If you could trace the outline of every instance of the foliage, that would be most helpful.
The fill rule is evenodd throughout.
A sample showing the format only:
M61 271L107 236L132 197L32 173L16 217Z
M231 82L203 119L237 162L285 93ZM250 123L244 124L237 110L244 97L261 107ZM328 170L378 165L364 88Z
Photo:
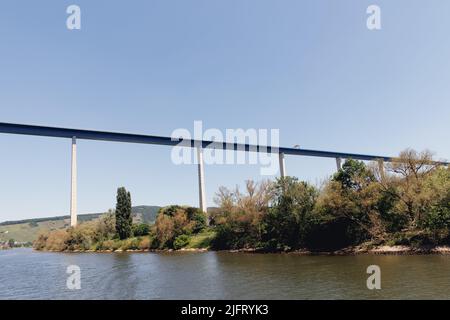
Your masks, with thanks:
M246 192L242 193L237 187L232 191L222 186L216 195L215 202L219 205L219 209L214 215L211 220L216 227L217 234L212 244L214 248L221 249L232 248L230 249L243 248L248 248L257 246L261 246L261 242L263 231L263 219L273 198L273 185L268 181L263 181L257 184L249 179L246 183Z
M161 208L157 216L153 231L155 235L155 242L159 248L173 248L175 239L182 235L189 235L201 232L206 226L206 214L197 208L173 205L167 207Z
M186 246L187 248L196 249L202 249L202 248L206 249L211 247L211 242L215 239L216 235L216 231L209 229L205 229L200 232L201 233L191 235L189 241L188 245Z
M144 236L148 235L150 232L150 225L149 225L145 223L140 223L138 224L133 224L132 227L132 232L135 237Z
M273 182L265 181L258 182L246 181L245 190L220 188L215 198L218 207L210 211L210 227L207 227L207 215L197 208L174 205L159 209L154 226L143 224L131 225L131 196L123 187L118 189L116 212L111 211L96 221L85 222L75 227L43 234L35 241L34 247L39 250L136 250L193 248L285 250L304 249L326 251L364 244L375 245L379 244L420 246L450 244L450 169L439 165L432 161L431 154L427 151L420 153L407 149L390 163L375 162L368 165L361 161L347 159L340 170L326 181L320 189L293 177L280 178Z
M315 209L316 213L321 216L323 221L331 226L321 226L320 228L324 230L331 229L337 233L335 238L341 239L341 246L357 244L372 237L377 239L382 238L385 233L385 226L380 220L380 213L377 207L380 202L380 191L375 179L374 174L367 168L363 162L350 159L344 163L342 167L325 186L318 200L317 206ZM337 245L334 240L332 246ZM337 231L340 230L341 234Z
M188 245L190 238L188 235L184 234L183 234L176 237L173 243L173 248L177 250L182 248Z
M269 249L289 249L298 248L304 245L311 228L318 222L315 216L314 218L313 212L318 196L318 190L312 186L305 182L299 181L297 178L289 177L278 179L273 188L274 192L272 202L273 204L264 217L263 223L265 231L263 239Z
M431 155L428 151L420 153L407 149L389 164L377 161L368 165L361 161L347 159L340 170L324 183L321 191L292 177L280 179L270 185L266 205L256 210L252 206L251 195L220 188L216 198L219 206L212 218L217 234L213 242L215 249L230 249L263 247L269 250L290 250L298 248L308 248L312 250L333 250L366 242L374 244L391 243L406 243L412 245L439 244L448 244L450 239L450 169L442 167L433 162Z
M130 193L124 187L120 187L117 191L117 200L115 213L116 219L116 232L120 239L126 239L132 235L132 227L131 204L131 197Z
M51 250L55 251L76 250L90 250L95 244L112 239L115 234L115 224L114 213L110 210L109 212L100 217L98 220L85 222L80 224L73 228L55 230L45 234L41 234L33 244L34 248L38 250Z

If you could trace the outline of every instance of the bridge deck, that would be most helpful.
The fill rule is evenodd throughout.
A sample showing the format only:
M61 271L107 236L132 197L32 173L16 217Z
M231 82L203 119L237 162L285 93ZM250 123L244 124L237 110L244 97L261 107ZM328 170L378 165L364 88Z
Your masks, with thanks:
M133 143L161 145L175 146L179 144L181 140L173 139L170 137L125 133L88 130L42 126L7 123L0 123L0 133L41 136L49 137L68 138L75 137L79 139ZM349 158L361 160L375 160L392 161L395 157L351 153L291 148L282 147L276 148L268 146L234 143L208 141L206 140L182 139L182 146L196 147L201 145L204 148L211 148L233 150L240 150L271 153L283 153L288 155L307 156L333 158ZM436 162L447 166L449 162Z

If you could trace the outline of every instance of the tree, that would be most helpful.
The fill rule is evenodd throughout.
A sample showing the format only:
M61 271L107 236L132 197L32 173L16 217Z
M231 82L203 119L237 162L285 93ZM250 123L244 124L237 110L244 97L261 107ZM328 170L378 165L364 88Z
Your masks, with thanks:
M318 190L307 183L292 177L279 178L274 185L274 197L272 206L264 217L263 225L265 230L264 239L268 247L274 249L288 249L299 248L304 242L312 226L315 222L312 214L318 195Z
M115 213L116 221L116 232L120 239L124 239L128 238L132 236L132 226L131 203L131 197L130 193L124 187L120 187L117 191L117 200Z
M245 192L241 192L238 187L233 191L226 189L228 188L221 187L216 195L215 200L219 207L217 212L212 217L211 222L216 225L216 229L217 235L213 243L213 247L220 249L253 248L260 246L262 234L262 220L268 209L273 194L272 185L269 181L262 181L258 184L250 180L246 182L246 188Z
M194 207L172 205L160 209L157 216L153 229L155 234L156 242L160 248L181 248L180 245L185 237L180 238L176 245L174 240L183 235L188 236L192 234L198 233L206 227L206 214L199 209Z
M174 223L172 217L168 215L164 214L160 212L157 217L155 223L155 236L160 248L171 247L173 242L174 234Z
M418 153L414 150L408 149L400 153L399 157L387 165L387 170L392 174L383 182L383 186L387 191L387 186L391 186L395 190L393 194L398 200L395 210L400 214L405 214L408 221L407 229L413 230L421 226L426 219L427 215L430 211L437 194L440 194L426 183L430 178L439 166L432 160L432 155L429 151L425 151Z
M342 233L340 238L345 239L342 243L347 245L360 243L368 238L375 240L382 240L385 234L385 226L380 216L379 205L382 201L380 187L372 171L361 161L348 159L341 168L325 186L320 195L316 211L324 217L328 224L335 224L339 225L339 229Z
M365 187L368 183L372 182L376 179L373 174L365 165L362 161L352 160L354 159L347 159L340 170L334 175L332 180L339 182L344 190L360 190Z
M144 223L139 223L141 224L134 224L132 227L133 235L136 237L144 236L149 234L150 230L150 226L148 224Z

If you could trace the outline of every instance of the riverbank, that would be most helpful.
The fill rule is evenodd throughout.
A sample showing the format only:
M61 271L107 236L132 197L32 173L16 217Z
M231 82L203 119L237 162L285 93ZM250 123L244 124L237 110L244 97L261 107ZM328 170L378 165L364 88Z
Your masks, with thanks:
M421 255L432 254L445 255L450 254L450 246L423 246L419 247L407 246L390 246L384 245L370 248L360 247L362 246L352 247L346 248L334 251L327 252L321 251L315 251L303 250L293 251L293 253L304 255L339 255L343 256L348 255Z
M304 249L289 251L270 251L270 253L280 253L302 255L309 255L307 256L316 255L342 256L361 255L424 255L429 254L446 255L450 255L450 246L422 246L418 247L410 246L398 246L400 245L392 246L383 245L381 246L371 247L359 246L349 247L332 251L315 251ZM249 253L269 253L269 251L256 249L241 249L239 250L226 250L230 252Z
M270 251L262 249L251 248L230 250L214 250L210 248L182 248L177 250L173 249L121 249L79 250L37 250L35 251L50 252L75 253L120 253L124 252L131 253L178 253L189 252L200 253L212 251L217 252L242 253L246 253L267 254L271 253L276 254L287 254L311 256L317 255L338 256L367 255L450 255L450 246L423 246L419 247L407 246L390 246L385 245L369 248L361 246L349 247L333 251L313 251L305 249L286 251Z

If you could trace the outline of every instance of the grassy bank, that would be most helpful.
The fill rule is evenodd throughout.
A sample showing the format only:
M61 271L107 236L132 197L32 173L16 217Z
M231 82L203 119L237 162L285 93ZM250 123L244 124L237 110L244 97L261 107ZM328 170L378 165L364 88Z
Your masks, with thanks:
M121 239L117 231L116 213L112 212L106 213L98 219L81 223L75 227L55 230L40 234L37 240L33 242L33 247L37 250L60 251L128 251L135 250L146 251L150 250L209 249L215 237L215 231L206 226L206 215L196 208L181 206L171 206L160 209L155 224L151 225L143 223L131 223L129 232L130 236Z
M36 250L46 251L67 252L110 252L133 251L154 251L173 250L173 248L161 248L153 235L147 235L145 236L133 237L121 240L116 238L93 243L88 246L86 245L71 247L61 243L53 243L52 240L48 241L48 239L43 243L38 241L33 245ZM186 244L176 249L179 250L209 250L211 247L211 243L215 236L215 232L212 230L205 230L197 234L188 236Z

